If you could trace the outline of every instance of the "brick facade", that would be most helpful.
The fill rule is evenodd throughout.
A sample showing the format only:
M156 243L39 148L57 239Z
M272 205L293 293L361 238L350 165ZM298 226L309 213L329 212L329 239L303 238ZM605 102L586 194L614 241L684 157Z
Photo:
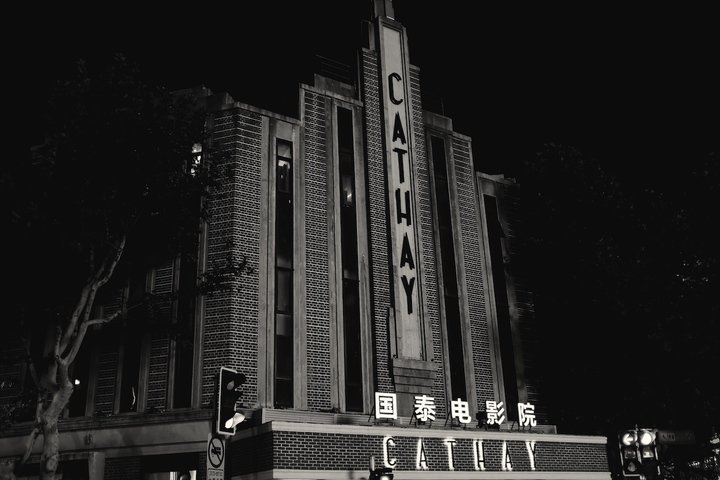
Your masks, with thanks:
M478 465L476 458L477 444L481 440L483 465L487 472L501 472L509 466L515 472L608 472L606 449L602 437L567 437L555 439L533 433L492 433L482 430L447 430L443 432L432 432L427 430L374 427L377 431L371 434L369 427L357 427L363 433L353 433L354 427L332 426L324 432L310 426L305 431L300 425L272 424L261 433L231 442L229 448L234 462L240 462L233 473L240 475L271 470L311 470L328 471L367 470L370 456L375 456L376 466L382 466L386 458L395 464L394 471L414 471L451 472L450 461L455 472L475 472ZM419 442L421 442L427 468L417 468ZM448 438L453 441L451 456L447 444Z
M204 335L203 339L202 404L211 404L215 390L215 377L221 365L245 372L247 381L243 389L246 403L257 404L258 308L259 286L258 267L259 261L261 160L262 154L262 123L260 114L237 108L215 113L212 142L216 148L227 153L220 166L228 176L213 193L213 198L209 206L210 214L208 229L207 265L222 264L230 258L236 261L246 257L251 271L243 275L241 279L233 279L233 289L225 291L205 297Z
M390 354L388 342L388 330L392 287L390 281L387 221L387 208L386 171L384 157L384 147L383 122L379 87L377 55L374 51L363 50L361 55L362 61L362 99L364 104L366 143L369 226L368 230L370 257L371 297L375 359L375 383L378 391L394 391L389 364Z
M467 299L469 306L473 352L473 360L478 402L482 404L487 400L494 400L493 379L490 362L489 335L488 331L485 304L485 293L482 278L482 264L480 238L478 234L478 208L475 197L471 145L468 140L455 137L452 141L453 162L457 187L460 222L462 231L461 240L463 247L466 277Z
M328 263L329 250L328 239L328 212L329 204L327 138L329 129L327 123L330 113L327 109L328 102L325 96L309 90L301 90L304 100L303 104L305 167L305 183L306 207L305 211L306 233L307 336L308 392L308 407L313 410L327 409L331 408L330 390L330 336L329 321L330 315L329 292L329 281L330 271Z
M415 472L418 441L423 438L429 471L450 474L446 438L455 438L453 462L456 472L476 472L473 441L482 439L487 471L502 471L505 447L515 472L528 472L532 469L526 441L536 441L534 470L541 472L608 472L604 438L555 436L553 425L540 425L540 433L497 431L453 429L443 424L448 414L449 372L447 328L442 324L442 298L433 187L435 180L426 138L432 127L422 107L420 69L407 65L412 147L418 260L424 322L423 359L400 359L416 363L435 402L437 419L431 428L408 428L408 418L400 418L395 425L374 425L370 419L372 407L354 413L342 411L343 386L334 359L340 358L338 327L343 311L335 302L338 292L337 225L334 105L351 105L362 136L362 171L364 221L362 231L367 231L367 280L362 286L368 297L369 314L361 328L372 348L371 359L363 359L364 381L375 392L395 392L399 376L411 376L410 362L393 369L394 342L402 342L394 330L394 293L386 143L386 128L380 48L375 40L359 52L357 86L341 86L321 77L324 87L302 85L298 120L235 102L228 94L209 97L206 150L224 176L212 192L199 261L207 269L246 257L250 270L231 282L231 288L199 298L195 344L194 389L191 408L174 410L168 397L174 369L174 340L167 334L154 333L143 340L140 382L144 403L138 413L116 415L122 348L116 334L107 329L95 333L90 402L94 417L68 420L60 426L69 432L62 441L75 454L94 449L91 434L102 436L107 452L105 479L141 479L166 458L168 470L177 463L175 455L189 455L185 463L197 466L199 480L205 480L205 438L214 428L211 413L217 390L216 375L222 365L246 374L242 400L249 417L229 443L227 475L243 479L275 470L367 471L370 455L382 464L385 438L393 436L392 454L398 471ZM474 171L471 139L453 131L448 118L442 136L448 144L448 179L452 179L453 241L457 252L462 314L467 321L463 349L473 348L465 360L466 377L475 381L471 396L481 407L485 400L497 400L498 384L490 298L478 179ZM293 408L273 408L274 359L282 352L274 352L275 232L275 135L281 130L294 138L294 197L293 318ZM513 306L519 319L527 400L537 405L540 423L547 423L533 365L537 362L533 345L533 300L519 262L509 264L514 286ZM519 253L516 185L498 184L495 192L511 258ZM178 285L177 262L171 261L154 268L149 287L156 294L171 294ZM155 427L142 446L109 433L120 427L143 427L147 424ZM10 378L22 365L0 365L0 378ZM120 300L105 303L105 312L121 307ZM174 433L171 441L162 436L164 428ZM283 421L266 420L267 411Z

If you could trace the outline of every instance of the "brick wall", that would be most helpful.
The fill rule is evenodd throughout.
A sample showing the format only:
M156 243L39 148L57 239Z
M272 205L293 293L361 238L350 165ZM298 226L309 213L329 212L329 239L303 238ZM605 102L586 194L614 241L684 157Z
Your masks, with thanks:
M305 154L305 188L306 277L307 379L308 408L312 410L331 408L330 389L330 332L329 328L330 308L329 302L328 225L328 165L333 160L326 158L326 138L333 131L325 126L330 112L326 112L327 101L325 96L308 90L303 90L304 102L303 120L305 125L303 141Z
M384 435L364 435L312 432L294 432L274 431L272 435L272 464L275 469L340 470L367 470L370 456L375 455L377 465L382 465L384 456L383 447ZM549 442L536 441L534 453L536 471L549 471L608 472L605 444ZM455 471L475 471L474 463L473 438L461 438L453 437L453 432L448 431L447 436L422 438L429 471L448 471L448 449L443 440L449 437L455 438L453 450L453 462ZM389 447L389 457L397 460L396 470L416 471L416 459L419 436L393 436L395 444ZM483 440L483 449L486 471L502 471L503 440L484 438L479 431L475 438ZM530 471L530 460L524 437L505 440L513 471ZM263 459L269 455L265 449ZM262 438L263 446L267 440Z
M413 124L417 189L419 199L418 208L419 220L422 233L421 241L423 256L423 279L426 313L430 317L432 344L432 351L427 358L438 364L431 392L437 406L437 414L443 417L446 413L445 385L441 327L440 322L438 299L437 270L435 252L434 233L432 207L432 197L429 172L429 165L426 150L426 143L425 130L423 119L419 70L411 67L410 74L410 85L413 110Z
M369 225L368 232L369 239L371 308L376 372L376 387L378 391L393 392L394 388L389 369L388 318L388 311L391 305L391 281L388 252L386 173L384 158L383 122L381 108L378 74L377 55L374 51L362 50L362 97L364 104L364 116L366 139L368 202Z
M228 157L219 160L221 169L228 174L214 191L209 206L211 216L209 220L207 263L209 267L215 262L223 266L230 254L236 261L246 256L253 273L246 273L238 280L233 280L233 290L206 296L203 345L202 405L212 402L215 386L215 378L220 366L229 366L245 373L247 381L243 388L243 401L249 405L257 403L258 275L260 218L261 151L262 120L260 114L237 108L215 113L212 141L216 148L227 153Z
M273 432L267 432L256 436L243 439L227 444L229 465L226 465L226 476L229 471L233 476L269 470L273 468L274 459L273 442ZM294 459L293 454L289 454L287 458Z
M476 392L479 404L483 405L485 400L494 400L492 371L490 360L490 352L485 301L485 293L482 278L482 263L480 239L477 226L478 212L475 198L474 171L472 162L470 142L453 136L452 145L453 157L457 187L459 213L462 232L462 240L465 266L467 293L467 300L469 305L476 388Z

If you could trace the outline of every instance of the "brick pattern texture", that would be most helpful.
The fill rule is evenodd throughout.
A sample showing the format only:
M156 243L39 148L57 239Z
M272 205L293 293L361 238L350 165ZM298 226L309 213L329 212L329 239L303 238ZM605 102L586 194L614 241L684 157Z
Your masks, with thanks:
M327 409L331 408L330 389L330 331L329 327L330 309L329 301L328 224L328 165L333 160L326 158L326 138L333 131L326 127L326 120L330 112L326 112L326 97L305 89L303 118L305 125L304 133L305 161L305 188L306 207L305 211L306 241L306 285L307 371L307 401L309 410Z
M432 351L428 358L438 364L431 392L437 406L437 414L445 417L447 404L445 397L445 377L442 348L442 338L439 311L438 297L437 270L435 249L432 204L431 200L430 169L427 156L425 130L423 119L419 70L411 67L410 74L411 97L413 108L413 125L417 189L419 199L418 212L422 235L421 242L423 254L423 267L424 271L423 280L426 311L430 318L432 343Z
M262 148L262 123L260 114L237 108L215 113L212 142L217 149L226 153L226 157L218 158L219 167L227 175L214 191L209 206L210 211L207 262L208 266L226 264L228 257L238 262L244 255L253 271L232 280L232 289L205 297L205 317L203 345L202 404L212 403L215 386L215 378L221 366L227 366L246 373L247 380L243 388L243 401L249 405L257 404L258 308L259 280L258 276L260 217L261 156Z
M482 262L480 240L477 225L478 212L475 197L473 165L471 155L471 146L469 142L458 138L453 138L452 142L453 160L456 178L462 242L466 277L467 299L469 306L476 388L476 393L479 405L484 405L484 400L494 400L492 372L490 360L489 337L486 314L484 285L482 279Z
M391 277L389 267L389 244L387 226L387 209L386 172L384 158L383 117L381 107L378 72L378 58L374 51L362 50L362 91L364 106L364 119L366 136L367 174L369 223L368 231L369 245L372 315L376 373L376 391L395 392L389 369L390 347L388 343L388 312L391 306Z
M263 452L258 452L258 445L251 446L253 452L261 455L263 468L270 462L275 469L339 470L367 470L368 460L373 454L380 463L383 458L383 435L355 435L309 432L272 432L272 452L268 452L267 437L260 437L257 443L262 445ZM608 469L605 444L577 444L549 442L537 442L535 448L535 471L594 472L604 472ZM419 437L394 437L395 445L390 448L390 456L397 460L396 471L416 471L416 456ZM448 451L443 438L423 438L423 444L429 469L433 471L449 471ZM453 448L454 471L474 471L473 439L458 438ZM483 439L483 449L486 471L501 471L503 441L484 439L479 432L476 439ZM530 460L524 439L506 441L513 471L530 471ZM452 432L448 432L448 437L452 437Z

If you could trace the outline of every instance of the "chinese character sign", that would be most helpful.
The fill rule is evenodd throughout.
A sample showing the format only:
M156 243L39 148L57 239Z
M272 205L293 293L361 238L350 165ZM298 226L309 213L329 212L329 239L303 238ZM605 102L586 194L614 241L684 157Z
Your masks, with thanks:
M530 403L518 403L518 412L519 424L524 427L527 426L536 426L537 424L535 414L535 406Z
M426 395L420 395L414 397L415 401L414 407L414 411L415 415L419 421L423 422L427 422L429 420L434 421L436 412L435 399Z
M376 419L397 419L397 399L395 393L389 393L375 392L375 415Z
M451 419L457 419L461 424L466 424L470 423L472 419L470 415L469 408L469 403L458 398L457 400L451 400Z
M504 403L501 401L486 401L486 406L487 424L492 425L496 424L499 425L503 423L506 419L505 414Z

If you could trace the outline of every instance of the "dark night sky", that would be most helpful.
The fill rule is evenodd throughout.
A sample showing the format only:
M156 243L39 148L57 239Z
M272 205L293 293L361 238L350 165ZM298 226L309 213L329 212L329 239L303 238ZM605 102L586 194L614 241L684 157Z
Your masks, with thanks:
M476 165L485 172L518 175L520 162L531 159L543 142L554 141L572 145L603 160L616 171L650 182L670 183L674 170L683 169L697 156L717 149L720 118L719 34L709 10L663 7L656 3L645 9L599 5L592 9L476 5L471 12L464 2L452 0L435 3L395 1L396 16L408 29L412 62L421 67L426 108L453 116L456 130L473 137ZM111 52L124 51L150 75L172 89L203 84L215 91L228 91L239 101L296 116L297 83L310 81L315 53L353 64L360 39L360 20L370 16L370 0L322 2L242 2L242 8L193 10L185 9L124 10L105 14L64 10L49 14L30 31L35 51L28 58L33 101L41 102L49 84L68 70L69 62L76 57L102 58Z

